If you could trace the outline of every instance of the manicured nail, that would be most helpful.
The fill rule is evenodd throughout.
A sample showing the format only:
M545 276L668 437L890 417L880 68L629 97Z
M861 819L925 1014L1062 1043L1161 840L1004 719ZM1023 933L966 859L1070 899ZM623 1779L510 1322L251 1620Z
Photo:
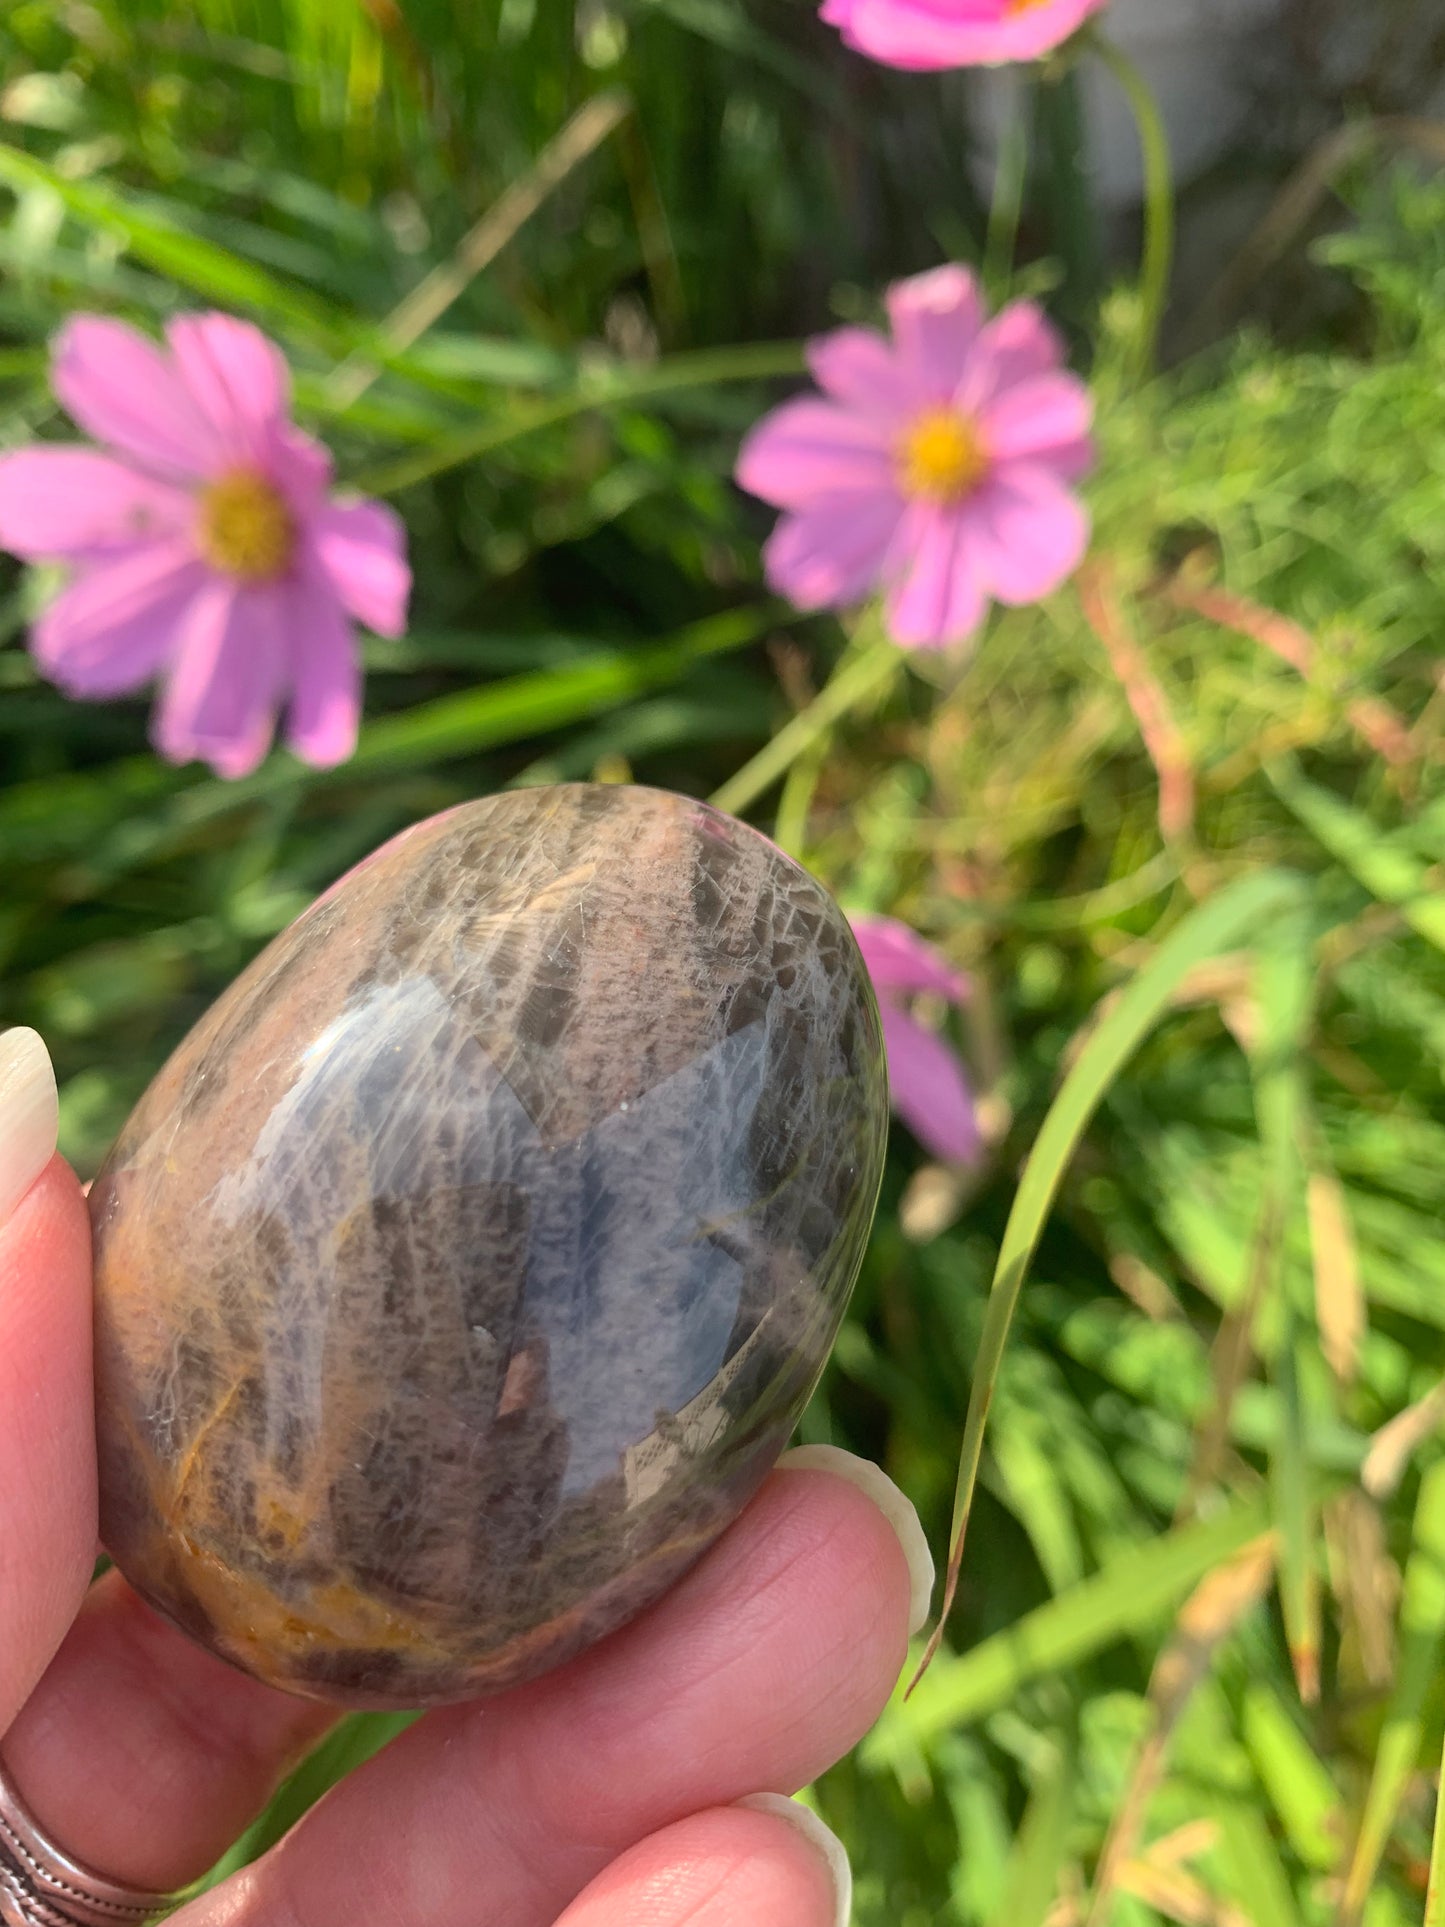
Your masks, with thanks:
M23 1027L0 1033L0 1226L6 1221L50 1161L57 1147L58 1103L55 1077L45 1045L35 1030Z
M862 1491L882 1512L900 1540L911 1578L910 1637L919 1632L927 1620L937 1571L914 1504L877 1464L830 1445L805 1445L785 1452L777 1462L780 1470L818 1470L843 1479Z
M778 1817L794 1827L816 1849L828 1866L837 1898L835 1927L850 1927L853 1880L848 1856L843 1844L818 1816L798 1801L776 1793L762 1793L740 1799L735 1805Z

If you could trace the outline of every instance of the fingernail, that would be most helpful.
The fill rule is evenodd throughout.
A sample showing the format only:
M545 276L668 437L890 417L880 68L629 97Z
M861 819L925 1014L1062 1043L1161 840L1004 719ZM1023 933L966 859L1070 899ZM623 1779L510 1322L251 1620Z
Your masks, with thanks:
M54 1074L45 1044L34 1029L19 1027L0 1034L0 1226L5 1222L51 1160L57 1146L58 1100Z
M879 1466L837 1447L819 1444L797 1447L784 1453L777 1463L779 1470L820 1470L847 1481L865 1494L881 1511L898 1536L911 1577L909 1637L918 1633L927 1621L936 1574L934 1561L914 1505Z
M815 1813L795 1799L776 1793L761 1793L738 1800L736 1806L776 1816L794 1827L820 1854L828 1866L837 1898L835 1927L848 1927L851 1916L853 1880L848 1856L842 1842Z

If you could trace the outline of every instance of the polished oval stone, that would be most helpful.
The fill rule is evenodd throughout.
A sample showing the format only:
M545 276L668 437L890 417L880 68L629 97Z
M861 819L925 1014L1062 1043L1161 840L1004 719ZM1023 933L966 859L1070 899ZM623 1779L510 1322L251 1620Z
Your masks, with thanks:
M741 1508L785 1443L824 1363L858 1267L876 1199L886 1130L885 1070L877 1009L852 933L828 894L763 836L702 804L636 787L569 786L502 794L435 817L386 844L275 940L184 1041L137 1106L90 1193L96 1249L98 1416L104 1543L129 1580L162 1612L226 1658L278 1687L351 1705L408 1706L471 1697L536 1675L628 1619L688 1567Z

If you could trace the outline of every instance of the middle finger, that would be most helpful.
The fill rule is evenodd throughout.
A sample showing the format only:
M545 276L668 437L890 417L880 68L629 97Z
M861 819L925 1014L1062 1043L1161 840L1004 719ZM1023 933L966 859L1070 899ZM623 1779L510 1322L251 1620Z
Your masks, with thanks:
M867 1729L887 1698L906 1651L912 1580L899 1538L882 1513L854 1484L812 1468L779 1472L701 1564L643 1618L554 1674L481 1705L438 1713L408 1731L311 1812L270 1855L176 1916L174 1927L267 1927L303 1920L311 1927L352 1927L357 1919L386 1918L392 1927L544 1927L621 1851L679 1818L764 1789L791 1792L831 1764Z

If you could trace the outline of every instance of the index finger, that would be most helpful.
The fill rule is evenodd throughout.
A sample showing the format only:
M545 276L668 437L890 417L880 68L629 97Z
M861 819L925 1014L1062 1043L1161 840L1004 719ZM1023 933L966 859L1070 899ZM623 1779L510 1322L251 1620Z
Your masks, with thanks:
M0 1037L0 1735L5 1731L59 1646L83 1599L93 1566L97 1531L91 1352L90 1246L88 1217L79 1185L66 1163L56 1155L56 1094L48 1053L35 1031L13 1030Z

